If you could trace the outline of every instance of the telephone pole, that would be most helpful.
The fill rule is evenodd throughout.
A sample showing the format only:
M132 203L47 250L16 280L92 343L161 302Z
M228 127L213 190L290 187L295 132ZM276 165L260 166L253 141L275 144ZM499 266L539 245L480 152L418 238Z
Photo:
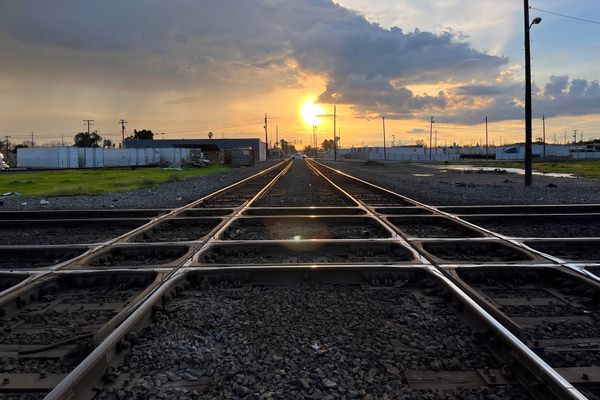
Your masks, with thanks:
M120 126L121 124L122 140L122 147L124 150L125 146L125 124L129 123L128 122L122 119L119 122Z
M542 117L543 127L543 156L545 159L546 155L546 133L545 120L545 116Z
M430 120L430 132L429 151L429 159L431 162L432 158L432 144L433 128L433 124L435 123L433 115Z
M9 137L11 137L7 135L5 136L6 150L6 159L8 162L9 145Z
M333 120L333 126L334 144L333 142L334 148L334 161L337 161L337 141L338 139L336 135L336 105L334 105Z
M34 139L34 132L31 132L31 147L34 147L35 146Z
M94 120L89 119L87 120L83 120L83 121L87 126L87 133L89 136L90 132L90 129L94 122Z
M574 141L573 143L576 144L577 142L577 132L579 131L575 130L574 131L573 137Z
M486 115L485 119L486 137L486 160L490 159L489 158L489 148L488 131L488 118Z
M388 160L387 159L386 154L386 140L385 121L385 116L382 116L383 137L383 147L384 161Z
M318 136L317 125L314 125L315 143L315 159L318 159Z
M264 120L265 139L266 149L266 158L267 160L269 156L268 139L268 120L267 113L265 113Z
M530 31L533 25L541 24L542 18L538 17L531 21L529 11L529 0L524 0L524 22L525 56L525 182L525 186L528 187L532 185L532 164L533 160L532 147L532 93L531 70L531 50Z
M275 147L278 147L279 146L278 131L278 125L276 125L276 138Z

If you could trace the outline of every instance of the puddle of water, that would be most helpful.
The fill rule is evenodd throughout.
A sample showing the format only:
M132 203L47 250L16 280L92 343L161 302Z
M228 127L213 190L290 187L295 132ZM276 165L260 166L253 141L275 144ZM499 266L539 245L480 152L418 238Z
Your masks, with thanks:
M518 168L489 167L479 167L468 165L446 165L442 166L433 166L441 170L464 171L481 171L488 172L505 171L506 173L522 175L525 173L524 169ZM545 173L533 170L533 175L560 178L578 178L574 174L564 173Z
M431 174L427 174L419 173L415 173L411 175L414 175L412 176L419 177L431 177L435 175Z

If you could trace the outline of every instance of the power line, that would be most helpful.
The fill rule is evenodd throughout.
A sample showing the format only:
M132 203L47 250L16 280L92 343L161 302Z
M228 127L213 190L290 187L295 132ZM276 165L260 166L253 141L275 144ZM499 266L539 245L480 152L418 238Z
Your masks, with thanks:
M537 11L546 13L561 17L579 21L593 24L600 25L600 21L598 21L590 20L572 16L567 15L551 11L541 9L534 7L529 7L532 9Z

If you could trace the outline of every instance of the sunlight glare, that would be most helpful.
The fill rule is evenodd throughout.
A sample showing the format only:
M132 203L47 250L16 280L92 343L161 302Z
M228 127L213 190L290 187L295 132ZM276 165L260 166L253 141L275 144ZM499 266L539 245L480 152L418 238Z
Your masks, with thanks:
M319 124L322 120L320 116L324 114L323 108L319 105L314 103L313 101L309 100L302 106L301 110L301 114L306 124L313 126Z

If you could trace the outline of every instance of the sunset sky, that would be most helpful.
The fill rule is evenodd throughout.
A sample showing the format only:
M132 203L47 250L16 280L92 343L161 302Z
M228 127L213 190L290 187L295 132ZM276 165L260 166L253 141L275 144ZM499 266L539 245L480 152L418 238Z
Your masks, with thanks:
M471 144L484 139L484 117L489 116L491 141L497 143L523 140L523 2L519 0L378 0L339 0L339 4L326 0L100 0L0 0L0 135L19 143L33 135L41 142L59 141L62 133L69 144L74 134L83 130L82 119L93 119L101 137L120 138L118 119L129 120L128 131L144 128L163 133L165 138L205 138L210 130L218 137L264 137L262 116L268 112L270 134L278 127L279 137L307 144L312 129L300 113L303 106L314 101L329 115L337 104L343 146L381 145L381 116L385 116L389 144L414 144L419 138L428 141L430 115L435 117L439 143ZM600 25L571 19L532 9L531 16L544 18L542 24L532 27L534 137L541 136L541 116L547 116L547 141L572 139L573 130L584 131L584 139L600 138ZM600 22L600 2L596 0L530 0L533 8ZM319 138L332 137L332 118L324 116L318 125Z

